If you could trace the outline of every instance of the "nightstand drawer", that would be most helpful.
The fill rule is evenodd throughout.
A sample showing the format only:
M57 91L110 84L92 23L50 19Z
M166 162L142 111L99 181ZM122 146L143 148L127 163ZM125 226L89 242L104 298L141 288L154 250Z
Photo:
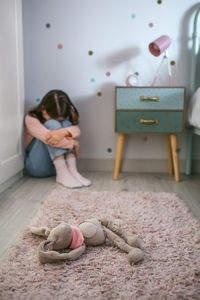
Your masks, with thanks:
M125 110L139 109L144 110L184 110L185 87L116 87L116 109Z
M126 133L141 132L173 133L179 133L183 131L183 126L184 120L183 122L184 117L183 112L167 111L169 112L157 111L116 111L116 129L115 127L116 132Z

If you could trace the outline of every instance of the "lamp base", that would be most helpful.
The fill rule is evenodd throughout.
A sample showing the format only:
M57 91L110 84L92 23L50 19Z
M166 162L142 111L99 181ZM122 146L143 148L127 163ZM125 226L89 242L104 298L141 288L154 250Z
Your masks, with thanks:
M155 84L159 76L161 68L165 60L167 60L168 71L169 81L170 87L174 86L173 85L173 82L171 69L170 62L168 54L168 51L166 50L161 62L157 72L155 76L151 85L151 86L155 86Z

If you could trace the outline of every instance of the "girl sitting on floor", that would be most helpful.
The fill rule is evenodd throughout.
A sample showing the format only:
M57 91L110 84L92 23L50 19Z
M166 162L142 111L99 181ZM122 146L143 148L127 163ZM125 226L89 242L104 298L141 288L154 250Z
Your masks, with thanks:
M52 90L45 95L39 105L29 111L25 118L25 145L26 149L25 168L30 175L36 177L44 177L56 175L56 181L66 187L73 188L77 188L90 185L91 181L85 178L78 172L76 164L76 158L80 152L80 147L76 138L80 136L80 130L78 126L79 120L79 114L76 108L70 100L68 96L65 92L58 90Z

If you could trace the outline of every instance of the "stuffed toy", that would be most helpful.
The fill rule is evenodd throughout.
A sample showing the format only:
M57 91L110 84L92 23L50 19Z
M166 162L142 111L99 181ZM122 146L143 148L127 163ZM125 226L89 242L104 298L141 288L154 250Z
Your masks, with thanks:
M55 262L61 260L76 260L82 255L86 248L86 246L97 246L103 244L107 239L120 249L128 254L128 260L131 264L139 262L143 259L143 251L139 248L142 248L142 243L135 234L126 234L116 223L109 220L98 218L92 218L80 223L79 227L71 226L64 221L52 230L46 227L30 227L30 231L34 234L45 237L48 239L42 242L41 242L37 250L37 255L40 262L45 263ZM68 249L69 251L63 253L57 250L64 250Z

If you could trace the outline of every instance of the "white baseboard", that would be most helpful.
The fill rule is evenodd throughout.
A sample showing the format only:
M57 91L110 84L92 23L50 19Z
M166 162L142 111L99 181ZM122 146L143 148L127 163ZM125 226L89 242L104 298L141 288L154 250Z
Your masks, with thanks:
M167 173L168 171L168 160L166 159L123 159L121 165L121 171L124 172L131 172L152 173ZM114 171L115 160L113 159L78 159L78 166L80 171L110 171L110 172ZM193 161L193 173L200 173L200 160L195 160L197 161ZM179 160L179 164L180 170L181 173L185 173L185 160Z
M0 184L0 193L4 191L4 190L8 188L20 179L23 175L23 171L18 172L16 175L15 175L6 181L4 183Z

